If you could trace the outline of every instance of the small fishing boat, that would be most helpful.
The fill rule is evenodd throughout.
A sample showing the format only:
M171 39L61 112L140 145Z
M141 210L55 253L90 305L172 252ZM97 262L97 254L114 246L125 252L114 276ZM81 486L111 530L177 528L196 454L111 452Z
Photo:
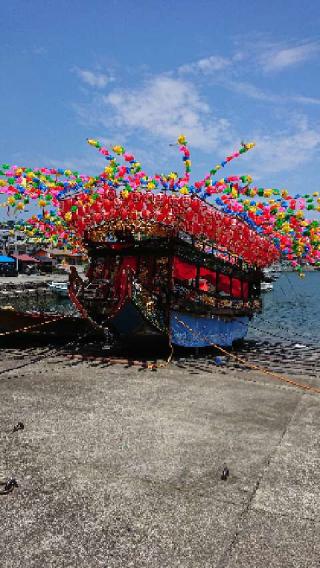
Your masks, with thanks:
M51 291L61 297L67 298L69 294L68 293L68 283L64 282L53 282L48 285Z
M74 339L80 334L86 332L92 328L88 322L81 318L73 316L68 316L56 313L47 313L36 311L22 311L16 310L11 306L0 307L0 340L7 338L22 337L29 335L41 337L58 337L64 339Z
M261 286L261 292L268 292L273 290L273 286L272 282L268 282L264 281L266 282L261 282L260 288Z

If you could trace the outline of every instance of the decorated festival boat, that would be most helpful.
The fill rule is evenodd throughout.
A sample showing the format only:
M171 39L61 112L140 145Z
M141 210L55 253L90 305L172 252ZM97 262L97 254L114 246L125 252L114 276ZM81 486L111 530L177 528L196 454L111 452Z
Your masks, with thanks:
M127 215L125 220L103 222L84 233L90 263L85 282L72 270L69 291L71 299L80 312L98 325L111 329L121 338L127 340L167 338L172 344L188 347L203 347L212 345L229 346L246 335L249 319L261 310L260 285L263 275L260 268L239 256L217 246L216 242L204 236L195 236L193 229L194 218L205 215L215 217L215 224L225 224L224 216L209 205L200 204L199 200L185 197L167 197L140 194L138 199L126 199ZM152 220L136 220L137 206L140 211L152 211L152 219L157 218L167 206L173 208L170 225ZM265 252L269 247L270 261L274 252L267 239L252 233L252 245L256 248L263 247ZM243 234L250 231L242 221L232 220L229 229ZM190 227L184 218L191 209L192 215ZM122 204L121 211L126 207Z
M320 263L320 234L318 221L304 219L303 208L320 210L319 194L290 196L286 190L253 188L251 176L233 176L214 180L217 171L255 146L242 143L239 150L214 167L201 181L190 184L190 153L185 137L180 135L177 143L183 159L184 171L180 177L176 172L147 176L138 161L121 146L114 146L110 151L95 140L88 140L107 160L107 166L100 175L93 177L66 170L41 169L33 170L4 165L0 175L0 191L7 194L6 206L21 212L30 199L36 199L43 213L17 225L33 243L49 243L55 247L86 251L89 261L86 278L82 280L73 267L70 277L69 295L81 316L100 329L109 329L124 340L166 339L173 344L189 347L228 346L246 335L249 319L261 310L261 283L264 279L264 270L285 257L303 277L303 265Z

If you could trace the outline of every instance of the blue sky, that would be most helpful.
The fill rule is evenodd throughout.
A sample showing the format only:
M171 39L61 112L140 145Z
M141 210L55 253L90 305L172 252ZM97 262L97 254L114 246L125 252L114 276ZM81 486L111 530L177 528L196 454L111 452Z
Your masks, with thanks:
M97 173L104 168L104 160L84 141L88 137L123 144L139 158L150 173L177 169L179 162L178 150L170 146L180 132L186 134L191 144L194 177L199 177L224 158L227 153L238 149L241 140L256 141L258 147L225 169L226 174L253 174L258 185L268 187L286 187L294 193L320 190L320 3L314 0L224 1L187 0L137 1L121 0L10 0L1 6L0 160L7 163L32 166L56 166L76 168L85 173Z

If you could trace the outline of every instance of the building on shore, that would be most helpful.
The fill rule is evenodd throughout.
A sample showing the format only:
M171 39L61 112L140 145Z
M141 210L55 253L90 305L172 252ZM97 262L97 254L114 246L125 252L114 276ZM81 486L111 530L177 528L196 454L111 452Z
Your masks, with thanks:
M58 249L51 249L50 254L51 258L58 264L71 265L78 266L82 264L84 260L84 256L80 253L72 253L74 252Z
M41 262L39 260L25 253L19 254L15 253L11 255L17 261L18 267L18 272L21 273L30 273L38 270L38 266Z
M15 259L8 256L2 255L0 255L0 276L17 276L17 268Z

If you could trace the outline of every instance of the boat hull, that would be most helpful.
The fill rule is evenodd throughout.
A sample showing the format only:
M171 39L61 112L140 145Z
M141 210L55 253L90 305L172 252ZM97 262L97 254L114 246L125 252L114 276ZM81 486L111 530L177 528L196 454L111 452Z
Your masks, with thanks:
M113 317L110 321L110 326L117 334L121 338L138 338L155 337L153 338L163 337L164 334L154 325L144 317L137 306L131 301L127 301L124 305Z
M53 337L65 340L76 339L81 333L90 332L92 328L88 322L80 318L69 316L60 316L56 314L36 312L20 312L13 309L0 308L0 339L7 338L25 337L29 335L41 337Z
M156 341L166 339L174 345L191 348L208 347L217 345L223 347L231 347L234 341L243 339L246 335L248 329L249 317L223 318L218 316L206 317L175 311L170 311L170 322L168 331L161 331L143 316L139 310L133 303L128 301L110 321L110 328L124 341L139 340L144 341L147 339Z
M241 340L246 336L248 328L249 318L245 317L230 318L228 319L215 316L208 318L180 312L172 311L170 319L171 340L173 344L180 346L193 348L214 346L227 347L231 347L234 341Z

